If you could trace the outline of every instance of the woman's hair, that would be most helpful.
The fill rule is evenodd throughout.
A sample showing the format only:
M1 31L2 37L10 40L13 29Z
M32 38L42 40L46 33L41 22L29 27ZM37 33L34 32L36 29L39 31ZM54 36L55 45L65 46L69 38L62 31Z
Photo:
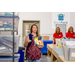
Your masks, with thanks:
M57 33L57 28L59 28L59 35L60 33L60 28L58 26L55 31L56 35Z
M30 31L32 34L32 30L33 26L36 26L37 28L37 33L36 31L37 36L41 36L40 35L38 31L38 26L35 24L34 23L31 27Z
M72 26L71 25L68 29L68 32L70 32L71 27L72 29L72 33L74 30Z

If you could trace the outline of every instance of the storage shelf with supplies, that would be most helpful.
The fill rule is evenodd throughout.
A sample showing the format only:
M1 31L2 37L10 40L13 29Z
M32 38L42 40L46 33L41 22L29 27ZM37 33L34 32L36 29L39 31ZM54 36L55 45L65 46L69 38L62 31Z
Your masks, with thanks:
M17 53L17 50L18 50L18 45L19 43L17 43L19 40L17 39L17 42L15 40L16 39L16 36L14 36L14 32L18 32L18 23L19 23L19 16L18 15L15 15L15 12L12 12L12 15L11 14L9 14L9 12L7 13L8 15L4 15L5 14L5 12L2 13L0 12L1 14L0 14L0 31L9 31L9 32L13 32L13 35L9 35L13 37L9 37L8 35L4 36L4 37L6 37L4 42L4 40L2 41L2 39L4 39L2 34L1 37L0 37L1 39L0 39L0 56L6 56L7 57L7 56L12 56L12 60L13 62L16 61L14 60L15 59L15 53ZM17 43L15 48L15 42ZM12 42L11 42L11 39L12 39ZM12 47L10 48L10 47ZM2 49L4 49L2 50ZM4 50L4 52L3 51ZM8 39L9 38L9 39ZM10 42L9 42L10 41ZM8 49L8 50L7 49ZM7 50L7 51L6 50Z
M0 30L13 30L13 15L0 15ZM18 26L19 18L18 16L14 16L14 30L18 30Z

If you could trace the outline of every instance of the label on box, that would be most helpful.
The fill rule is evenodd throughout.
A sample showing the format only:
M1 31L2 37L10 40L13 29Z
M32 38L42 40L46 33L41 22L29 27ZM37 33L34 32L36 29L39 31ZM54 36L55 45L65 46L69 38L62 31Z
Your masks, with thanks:
M72 52L71 55L71 57L75 57L75 52Z

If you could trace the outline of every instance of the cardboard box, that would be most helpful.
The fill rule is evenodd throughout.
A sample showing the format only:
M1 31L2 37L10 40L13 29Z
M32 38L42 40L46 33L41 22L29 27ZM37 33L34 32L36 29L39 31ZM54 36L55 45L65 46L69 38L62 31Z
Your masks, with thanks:
M25 25L25 29L29 29L29 25Z
M49 40L49 36L43 36L43 40Z

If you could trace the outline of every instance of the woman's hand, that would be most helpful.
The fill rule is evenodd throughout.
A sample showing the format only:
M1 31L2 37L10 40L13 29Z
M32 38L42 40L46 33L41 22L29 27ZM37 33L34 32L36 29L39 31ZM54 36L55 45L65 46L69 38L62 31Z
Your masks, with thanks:
M25 40L24 47L27 47L28 45L31 41L29 38L29 36L27 36Z
M37 45L37 46L40 50L43 46L44 45Z
M30 43L32 41L29 39L28 38L27 43Z
M28 38L30 37L28 35L25 41L27 42L25 43L30 43L32 41Z

